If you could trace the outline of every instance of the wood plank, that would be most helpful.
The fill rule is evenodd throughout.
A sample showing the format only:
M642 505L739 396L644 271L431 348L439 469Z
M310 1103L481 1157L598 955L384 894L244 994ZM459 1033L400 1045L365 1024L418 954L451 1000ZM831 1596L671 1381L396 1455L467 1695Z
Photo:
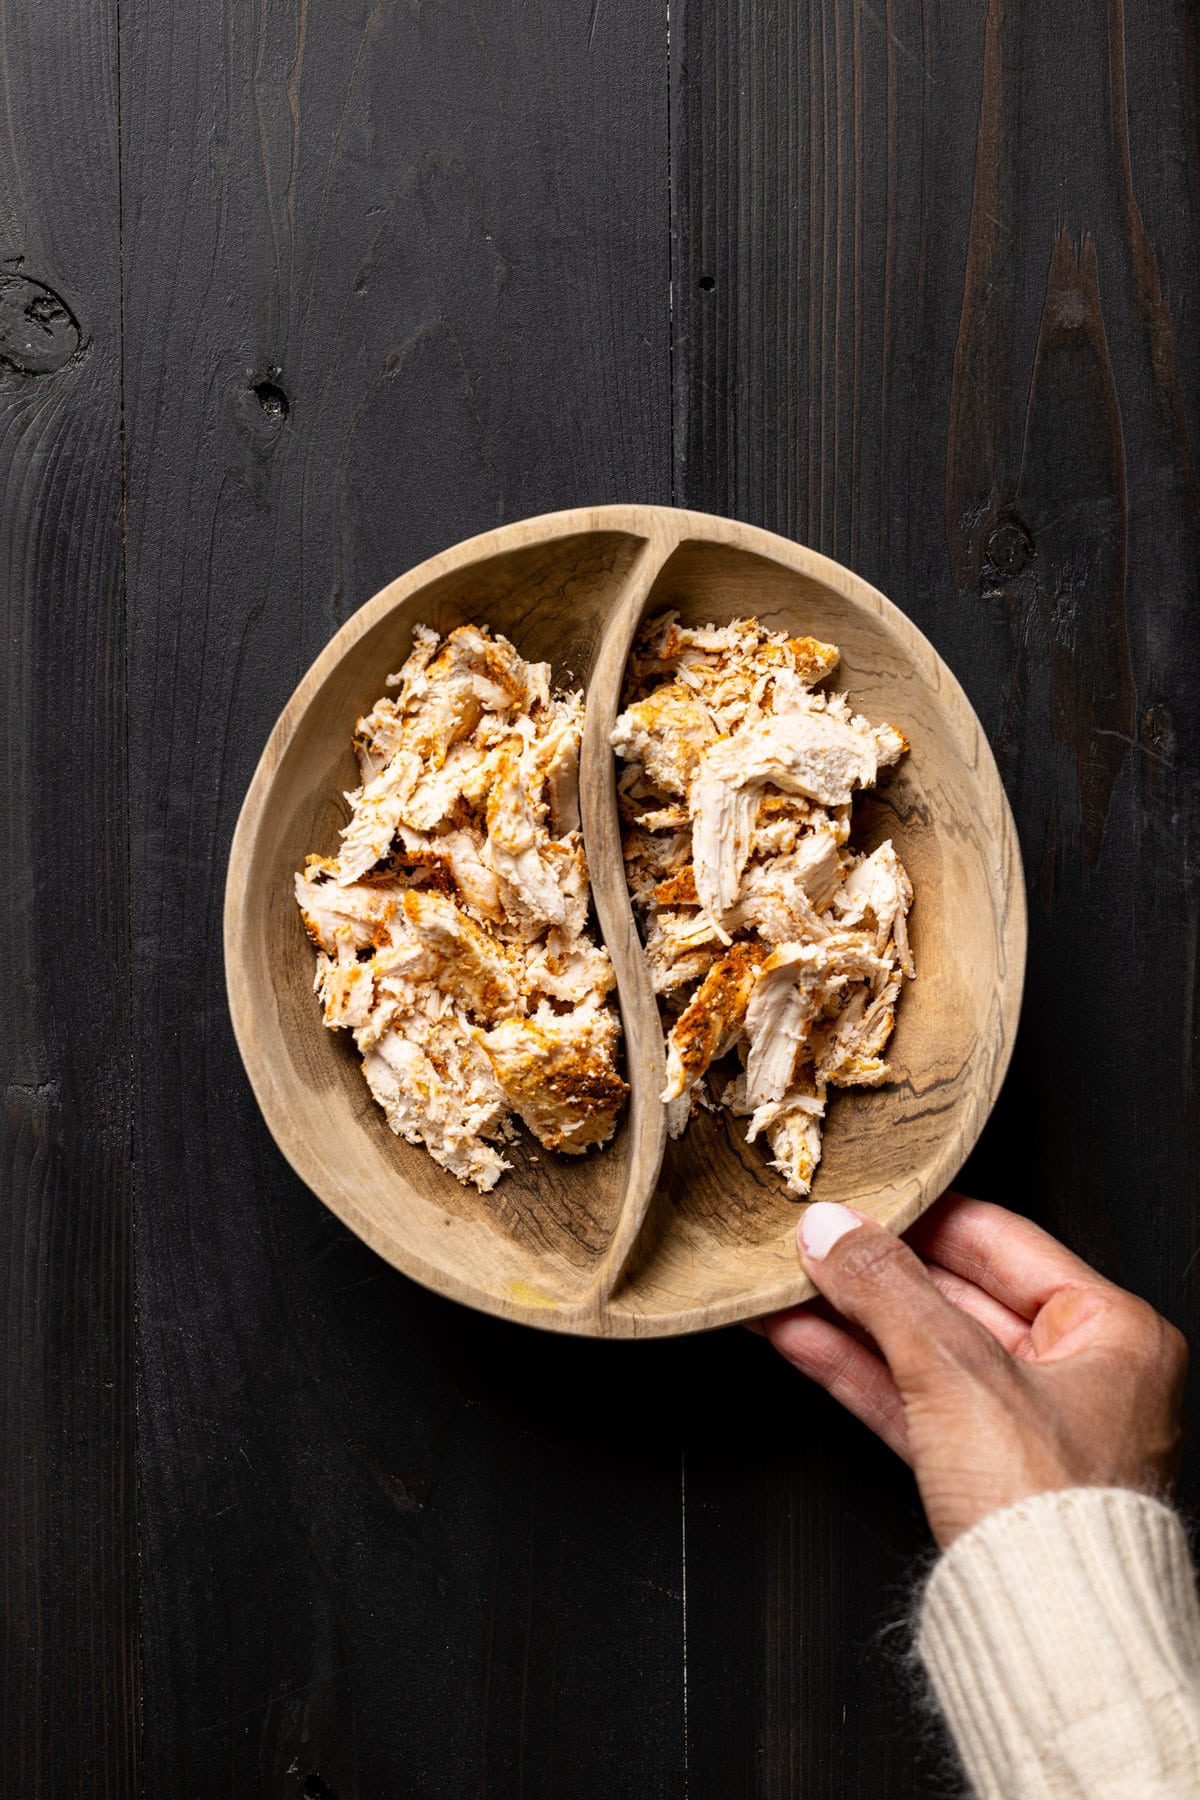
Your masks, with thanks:
M1031 960L1023 1027L1008 1091L963 1185L1032 1213L1195 1335L1199 1319L1195 982L1200 752L1194 694L1200 615L1196 603L1197 245L1196 21L1182 6L1151 32L1119 3L992 1L985 14L902 0L877 7L829 0L805 9L723 9L688 1L671 15L676 500L766 523L849 562L905 607L961 677L998 751L1023 842L1031 900ZM826 1406L744 1346L737 1353L751 1387L731 1440L705 1425L688 1447L689 1722L696 1795L908 1795L929 1791L906 1681L875 1647L880 1622L902 1606L894 1581L920 1542L909 1483ZM718 1622L742 1618L741 1666L759 1660L742 1707L728 1699L728 1652ZM756 1447L747 1480L729 1476L742 1440ZM692 1586L705 1596L709 1628L696 1635ZM1200 1478L1193 1450L1185 1492Z
M231 1042L218 948L225 858L241 796L277 711L331 630L387 579L446 544L511 517L597 499L669 497L665 43L660 20L625 0L521 8L413 7L361 0L330 10L271 1L224 16L122 5L125 146L134 979L143 1046L136 1065L147 1792L338 1798L361 1794L677 1795L683 1758L679 1461L663 1425L675 1364L652 1351L558 1342L470 1314L396 1277L333 1221L287 1170L260 1121Z
M138 1679L134 1462L133 1311L130 1208L127 816L124 774L124 601L121 528L119 205L115 8L71 4L51 10L21 0L0 10L0 584L6 666L0 696L4 770L2 866L5 949L0 961L4 1106L0 1222L7 1286L0 1374L4 1727L0 1735L0 1792L16 1796L115 1795L135 1792Z

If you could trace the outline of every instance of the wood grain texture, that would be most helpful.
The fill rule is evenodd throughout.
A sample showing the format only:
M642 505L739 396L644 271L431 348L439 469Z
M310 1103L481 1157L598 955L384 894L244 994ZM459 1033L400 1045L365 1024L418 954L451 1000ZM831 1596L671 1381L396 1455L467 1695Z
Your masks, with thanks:
M0 593L5 669L0 685L0 739L4 750L0 1068L4 1094L0 1221L5 1300L0 1366L0 1611L3 1621L0 1792L36 1800L135 1793L138 1716L130 1162L127 837L124 725L124 595L122 575L120 257L115 15L110 7L40 7L0 6Z
M463 536L557 503L669 494L666 102L661 23L630 3L483 9L464 3L234 6L224 13L123 2L134 980L139 1016L137 1214L145 1656L155 1675L143 1746L147 1794L320 1799L386 1795L668 1796L676 1791L682 1739L679 1463L650 1384L623 1419L593 1345L547 1357L543 1340L428 1296L390 1271L332 1219L285 1166L258 1116L229 1028L219 941L225 865L238 808L274 718L332 631L388 579ZM627 1361L620 1386L632 1394L645 1377Z
M866 850L891 837L919 894L911 940L920 975L899 1013L886 1091L840 1097L829 1121L816 1196L855 1204L899 1232L935 1200L972 1150L1005 1076L1015 1034L1025 962L1025 892L1012 819L983 731L954 677L901 612L841 565L746 525L672 508L603 507L557 513L480 536L421 565L362 606L322 652L280 715L252 781L231 848L224 914L226 977L238 1044L271 1132L297 1172L371 1246L426 1285L495 1314L553 1331L600 1336L678 1335L761 1315L812 1297L795 1255L796 1208L766 1162L727 1121L700 1114L679 1142L668 1142L660 1097L667 1077L659 1011L633 919L623 864L611 731L622 701L629 644L644 616L671 611L689 625L755 615L768 629L837 643L842 656L834 680L870 718L895 724L912 746L898 770L858 805L856 840ZM310 850L333 855L348 812L340 797L358 784L350 739L423 624L443 634L469 619L504 634L526 659L549 662L555 685L580 681L589 711L579 766L584 841L598 920L613 963L622 1018L629 1106L609 1147L581 1159L535 1153L520 1139L508 1174L489 1195L476 1194L393 1133L363 1090L358 1052L322 1027L313 996L313 953L294 902L294 877Z

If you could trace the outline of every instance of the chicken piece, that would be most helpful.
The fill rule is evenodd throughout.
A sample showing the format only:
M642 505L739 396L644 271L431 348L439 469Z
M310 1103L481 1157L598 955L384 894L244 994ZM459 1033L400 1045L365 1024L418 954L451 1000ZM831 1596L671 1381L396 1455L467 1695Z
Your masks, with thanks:
M368 1019L353 1032L359 1050L364 1052L393 1028L422 1045L434 1029L456 1031L460 1034L468 1028L456 1010L454 995L437 986L421 980L416 973L421 957L413 957L411 941L405 939L376 953L371 964L374 995Z
M531 991L577 1006L589 999L601 1000L615 988L615 978L608 952L586 939L555 928L531 949L526 963L525 980Z
M493 640L476 626L463 626L449 635L440 653L431 660L430 633L418 632L415 649L398 676L402 694L396 703L384 700L358 723L355 739L365 783L351 798L355 813L342 835L340 880L355 881L387 854L401 822L426 832L443 820L473 777L487 788L491 780L478 748L463 743L489 708L505 715L526 702L528 687L521 658L504 638Z
M747 1097L745 1072L726 1088L721 1103L737 1115L750 1115L745 1141L752 1143L764 1130L777 1158L769 1165L784 1175L788 1189L802 1198L807 1195L821 1155L822 1123L826 1107L826 1088L815 1076L811 1063L803 1058L791 1088L783 1098L754 1106Z
M350 798L354 809L351 819L341 833L338 881L347 884L357 881L388 854L412 792L422 773L420 759L407 750L401 748L369 783Z
M842 875L839 841L834 832L818 829L801 837L793 852L776 860L775 867L777 874L800 889L814 908L823 912L839 887Z
M391 1029L363 1051L363 1071L371 1091L384 1110L391 1130L414 1144L423 1144L435 1160L462 1182L488 1192L509 1165L485 1139L499 1133L505 1113L504 1099L488 1061L464 1029L430 1035L424 1046L402 1030Z
M362 883L342 883L337 861L310 855L304 871L295 875L295 892L304 925L314 945L328 956L339 959L343 951L352 953L375 946L388 940L389 927L397 910L397 897L383 888Z
M703 751L714 742L717 734L711 716L684 685L674 682L658 686L618 716L610 740L623 759L641 764L652 781L668 793L686 796Z
M575 832L558 847L561 873L560 877L566 906L565 932L575 936L583 937L589 932L590 878L584 841L581 834Z
M821 682L840 662L840 651L836 646L824 643L810 636L790 639L788 645L796 672L807 687Z
M669 805L642 812L637 820L644 830L659 832L678 832L687 828L690 823L691 816L687 807L683 805Z
M709 921L696 915L660 911L650 914L645 931L645 951L654 990L659 995L670 994L703 977L717 959L722 947Z
M792 1081L797 1055L811 1023L815 1008L810 987L800 987L802 973L824 969L824 958L819 950L811 944L789 943L777 947L762 963L759 982L745 1018L749 1049L745 1076L747 1100L754 1106L780 1098Z
M848 802L854 789L873 784L878 767L874 737L826 709L790 709L719 741L703 758L690 795L693 820L693 861L701 903L720 921L737 898L742 872L748 857L763 784L770 783L781 790L803 794L828 807Z
M400 671L386 677L385 685L389 688L399 688L399 693L393 705L401 716L406 714L426 684L426 671L438 651L439 633L426 625L419 624L414 627L412 649ZM380 702L380 707L388 703Z
M660 909L655 917L656 935L666 953L675 958L705 947L716 949L730 944L729 935L719 932L710 918L700 909Z
M739 1036L766 951L764 946L751 943L737 943L710 968L698 990L669 1033L667 1049L667 1082L661 1098L669 1102L695 1086L714 1059L720 1056Z
M802 1199L808 1196L822 1152L822 1122L825 1110L823 1089L818 1095L796 1095L758 1107L751 1118L747 1133L747 1142L752 1142L764 1128L775 1155L770 1166L784 1177L788 1190Z
M499 882L504 906L510 917L528 917L545 924L562 925L567 919L567 905L558 880L563 859L554 855L554 846L538 814L538 803L531 798L524 756L511 748L502 755L497 777L487 802L487 859Z
M466 828L444 832L430 842L430 849L447 862L452 880L464 904L493 922L503 920L504 912L498 881L494 872L482 858L487 839L482 833Z
M402 822L418 832L429 833L450 817L458 801L468 787L479 780L485 760L483 753L471 742L461 742L451 748L440 768L425 771L406 794L400 816Z
M899 729L886 723L875 728L873 733L877 748L878 763L880 767L891 766L910 750L909 742Z
M652 989L658 997L678 996L683 989L704 978L712 968L718 957L718 947L697 950L675 957L649 955Z
M475 625L463 625L450 633L437 656L411 682L406 706L405 747L433 772L441 768L451 747L472 732L486 710L499 714L512 714L526 707L529 697L529 683L521 657L503 637L494 638Z
M627 763L621 772L617 783L618 801L625 806L627 816L635 818L642 809L635 802L657 803L667 797L664 791L650 779L641 763L636 761Z
M413 983L432 983L453 994L468 1013L486 1019L501 1018L524 1010L522 970L517 958L444 895L409 888L403 895L403 910L411 936L392 959L391 970Z
M814 680L829 669L820 669L818 657L797 658L790 640L767 637L744 657L731 655L713 658L692 650L684 653L678 662L678 680L693 689L725 735L761 721L765 716L785 710L790 695L793 705L797 696L804 696Z
M781 944L764 961L744 1016L748 1048L746 1067L746 1098L755 1107L781 1098L792 1084L797 1055L819 1013L840 995L850 980L868 980L887 973L887 965L870 949L864 936L840 931L814 943Z
M694 871L690 864L686 865L658 883L653 890L653 897L659 907L680 906L699 906L699 898L696 890Z
M318 970L314 985L323 1002L325 1025L330 1028L356 1029L367 1024L374 999L374 983L371 965L357 960L336 960L322 953L318 958Z
M834 909L842 926L848 928L860 927L870 932L879 955L887 954L889 944L894 944L896 957L905 974L911 979L916 973L907 935L906 919L913 900L912 885L891 841L887 840L870 855L859 859L849 872L841 889L834 899Z
M634 906L643 906L651 901L657 885L684 866L690 856L691 840L690 831L657 834L634 825L624 830L622 842L626 876Z
M726 923L732 931L755 930L773 946L797 938L824 935L826 928L817 916L828 904L840 881L841 867L836 840L831 832L821 831L800 838L793 853L750 864L744 872L738 899L726 915Z
M353 746L360 770L360 785L365 787L369 785L398 751L403 747L403 716L396 702L386 697L379 701L371 713L358 720L353 740Z
M768 787L761 792L751 840L751 855L759 856L792 854L801 836L811 829L819 829L826 825L829 814L802 796L779 794Z
M505 916L495 872L482 860L486 839L483 833L468 826L451 830L443 829L430 836L401 824L392 854L397 879L420 886L431 886L457 900L470 910L492 923L503 923Z
M551 664L544 662L535 664L522 661L521 668L525 689L523 705L524 713L537 721L540 729L550 713L574 702L582 703L582 694L560 696L556 702L551 693Z
M735 620L719 627L711 624L697 628L680 627L675 613L667 613L644 624L630 664L635 682L673 671L690 685L712 689L725 685L747 692L784 670L798 676L812 686L832 671L840 658L837 648L807 636L791 640L784 633L770 634L754 620Z
M628 1088L613 1064L618 1028L613 1013L586 1005L562 1016L542 1007L533 1019L511 1020L476 1035L491 1061L494 1074L509 1103L545 1148L577 1154L612 1137Z
M511 746L512 730L491 715L485 715L470 741L478 753L473 762L463 768L460 775L461 800L468 812L485 806L503 760ZM462 811L459 807L453 816L456 820Z
M669 989L661 990L677 1014L686 1009L680 993L682 987L703 979L718 960L719 946L714 946L690 953L676 961L672 971L674 979Z
M359 719L355 729L353 744L360 768L362 786L366 787L403 745L404 720L414 686L422 677L437 648L439 634L419 624L414 630L413 649L401 672L387 678L387 686L400 686L400 695L394 700L386 696L380 699L370 713Z
M579 761L582 728L573 721L565 721L557 726L548 734L543 751L543 767L547 785L552 832L555 838L562 839L580 830Z
M877 1087L889 1078L890 1070L881 1055L894 1027L895 1005L902 983L900 975L891 975L884 979L877 978L873 987L858 986L852 991L840 1013L828 1025L815 1027L810 1037L818 1077L831 1085Z

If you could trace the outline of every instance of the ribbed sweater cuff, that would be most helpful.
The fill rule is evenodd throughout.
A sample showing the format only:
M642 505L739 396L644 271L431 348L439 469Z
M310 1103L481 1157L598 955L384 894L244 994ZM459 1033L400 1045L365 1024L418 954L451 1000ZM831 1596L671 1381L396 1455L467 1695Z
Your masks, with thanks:
M989 1516L955 1542L937 1563L922 1600L917 1645L979 1800L1192 1800L1200 1795L1200 1606L1185 1534L1177 1516L1160 1502L1128 1490L1080 1488L1040 1495Z

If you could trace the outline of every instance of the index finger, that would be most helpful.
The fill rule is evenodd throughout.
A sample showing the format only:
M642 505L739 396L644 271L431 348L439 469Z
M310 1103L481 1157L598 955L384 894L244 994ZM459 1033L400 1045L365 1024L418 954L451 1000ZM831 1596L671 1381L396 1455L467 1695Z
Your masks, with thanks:
M905 1235L917 1251L970 1281L1026 1319L1032 1319L1055 1293L1068 1286L1111 1285L1093 1268L1034 1223L999 1206L949 1192Z

